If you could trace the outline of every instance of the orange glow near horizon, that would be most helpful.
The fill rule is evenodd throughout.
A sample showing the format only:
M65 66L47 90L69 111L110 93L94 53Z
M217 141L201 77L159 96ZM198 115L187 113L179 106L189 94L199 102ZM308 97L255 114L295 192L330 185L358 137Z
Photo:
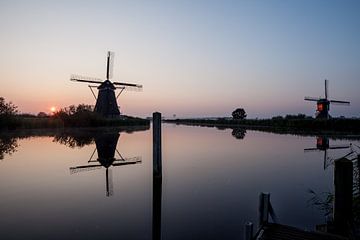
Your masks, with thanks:
M50 109L50 110L53 115L56 111L56 107L52 106Z

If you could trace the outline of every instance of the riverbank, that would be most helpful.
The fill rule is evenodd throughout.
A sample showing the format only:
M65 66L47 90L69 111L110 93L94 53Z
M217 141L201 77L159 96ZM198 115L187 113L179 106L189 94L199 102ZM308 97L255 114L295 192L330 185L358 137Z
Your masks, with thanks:
M137 126L150 126L150 121L146 119L138 118L136 117L124 116L117 118L104 118L94 115L79 118L71 117L63 118L55 117L51 117L21 116L11 116L10 118L4 119L0 122L0 129L5 130L37 129L51 129L74 128L85 128L89 127L93 128L104 127L114 127Z
M360 135L360 119L348 119L344 118L324 119L315 119L311 118L301 119L287 119L283 118L279 119L247 119L239 120L219 118L220 119L182 119L164 120L164 122L176 124L209 127L215 127L221 129L229 128L233 129L240 128L255 130L267 131L277 133L286 133L300 135L319 135L323 134L332 135L344 134L349 135Z

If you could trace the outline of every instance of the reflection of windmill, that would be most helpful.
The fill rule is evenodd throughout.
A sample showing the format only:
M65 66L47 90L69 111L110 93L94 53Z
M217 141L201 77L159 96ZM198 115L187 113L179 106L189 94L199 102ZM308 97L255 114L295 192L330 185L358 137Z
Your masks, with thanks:
M111 82L110 80L112 77L114 57L114 52L108 52L107 59L107 63L106 78L105 80L101 79L85 77L77 75L72 75L71 78L72 81L83 82L95 84L101 84L97 86L93 86L89 85L89 87L96 100L96 103L94 111L106 117L115 117L120 115L119 106L118 108L117 99L122 92L126 89L141 90L143 85L134 84L130 83L116 82ZM99 90L97 98L92 89L95 87ZM115 90L120 88L120 91L115 98Z
M309 101L315 101L317 102L317 106L316 117L319 118L323 118L327 119L330 118L329 112L330 108L330 103L340 105L350 105L350 102L346 101L330 100L328 100L328 80L325 80L325 98L321 98L305 97L304 100Z
M318 136L316 142L316 148L308 148L304 149L305 152L318 151L324 151L324 169L326 169L329 164L328 165L328 161L331 159L328 156L327 152L330 148L330 150L339 149L346 149L351 147L351 144L337 145L330 145L329 142L329 138L324 136Z
M112 187L112 174L109 168L112 166L114 167L132 164L136 164L141 162L141 157L124 158L116 148L117 144L120 134L118 133L113 133L109 134L103 134L95 138L96 147L93 152L88 162L88 165L72 167L70 169L70 174L98 169L102 167L106 167L106 196L110 196L113 192ZM98 154L98 159L93 159L96 150ZM117 153L119 158L115 158L115 152Z

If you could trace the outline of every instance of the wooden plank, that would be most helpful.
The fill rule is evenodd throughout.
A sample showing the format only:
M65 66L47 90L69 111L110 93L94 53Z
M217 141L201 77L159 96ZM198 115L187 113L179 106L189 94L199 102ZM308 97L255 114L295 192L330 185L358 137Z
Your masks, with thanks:
M324 233L319 232L305 231L294 227L278 224L268 223L264 225L255 238L257 240L344 240L348 239L341 236Z

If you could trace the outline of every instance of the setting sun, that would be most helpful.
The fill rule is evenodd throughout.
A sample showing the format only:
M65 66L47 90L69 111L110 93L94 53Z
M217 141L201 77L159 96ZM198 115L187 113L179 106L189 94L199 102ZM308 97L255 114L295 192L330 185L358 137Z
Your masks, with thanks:
M50 109L51 113L55 113L56 111L56 107L52 106Z

